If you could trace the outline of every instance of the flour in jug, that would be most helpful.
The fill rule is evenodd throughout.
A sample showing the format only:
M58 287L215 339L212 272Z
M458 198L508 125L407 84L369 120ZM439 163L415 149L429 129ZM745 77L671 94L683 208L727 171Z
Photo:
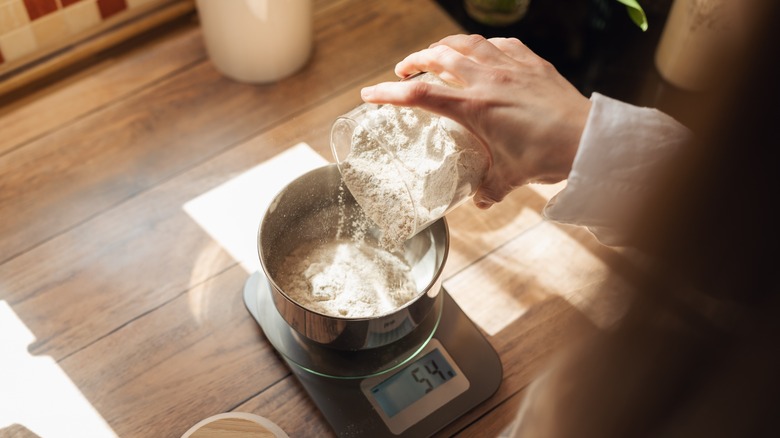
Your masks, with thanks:
M384 231L381 241L386 248L393 250L400 248L403 242L472 195L480 183L488 166L488 154L479 141L462 127L451 120L420 109L385 105L367 112L352 134L351 150L340 166L343 180L352 194L371 219Z

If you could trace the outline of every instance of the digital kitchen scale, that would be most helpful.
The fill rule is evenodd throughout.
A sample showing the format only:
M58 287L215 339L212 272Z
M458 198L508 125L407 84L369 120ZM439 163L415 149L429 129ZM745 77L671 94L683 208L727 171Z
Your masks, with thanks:
M353 351L332 349L305 339L286 323L273 304L269 283L263 272L256 272L248 278L244 288L245 305L273 346L278 351L338 436L403 437L424 437L432 435L494 394L502 381L502 366L498 355L478 329L442 287L443 303L439 312L434 312L411 333L401 339L383 347Z

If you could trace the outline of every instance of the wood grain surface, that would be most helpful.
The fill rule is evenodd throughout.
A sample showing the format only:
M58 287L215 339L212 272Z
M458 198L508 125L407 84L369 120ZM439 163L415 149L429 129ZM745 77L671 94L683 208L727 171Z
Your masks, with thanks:
M195 18L94 62L0 107L0 298L35 337L25 348L29 355L51 359L115 435L123 437L179 437L199 420L228 411L256 413L276 423L291 436L333 436L329 426L268 342L243 305L241 293L248 272L183 210L182 205L303 141L329 162L328 135L333 119L359 104L361 86L393 79L392 68L399 59L447 35L463 31L432 1L397 1L323 0L315 2L315 52L303 71L269 85L240 84L220 76L207 57ZM440 436L492 436L510 424L526 387L560 347L574 340L567 327L582 333L608 326L620 312L624 296L601 297L601 284L618 281L610 274L621 261L620 255L599 245L586 230L543 222L539 212L557 188L526 187L513 192L506 201L484 212L468 203L447 216L452 240L444 285L500 353L505 378L496 395L440 432ZM0 437L16 433L21 426L0 424Z

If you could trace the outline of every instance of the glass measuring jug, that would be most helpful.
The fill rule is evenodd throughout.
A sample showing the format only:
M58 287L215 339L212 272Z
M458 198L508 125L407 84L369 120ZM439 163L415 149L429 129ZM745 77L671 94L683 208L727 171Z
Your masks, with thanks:
M416 108L369 104L365 103L337 118L331 129L331 148L345 184L365 212L384 232L382 243L388 247L398 247L405 241L472 197L483 179L489 163L488 152L478 139L460 125L450 119ZM446 85L439 78L429 72L411 79Z

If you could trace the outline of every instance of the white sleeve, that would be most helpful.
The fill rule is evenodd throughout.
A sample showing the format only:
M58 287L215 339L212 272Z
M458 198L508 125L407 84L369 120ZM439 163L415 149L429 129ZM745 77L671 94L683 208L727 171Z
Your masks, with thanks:
M591 97L592 106L565 188L551 199L543 210L544 217L557 222L586 226L603 244L618 246L627 244L627 235L637 212L655 185L663 167L690 137L692 132L671 117L655 109L635 106L594 93Z

